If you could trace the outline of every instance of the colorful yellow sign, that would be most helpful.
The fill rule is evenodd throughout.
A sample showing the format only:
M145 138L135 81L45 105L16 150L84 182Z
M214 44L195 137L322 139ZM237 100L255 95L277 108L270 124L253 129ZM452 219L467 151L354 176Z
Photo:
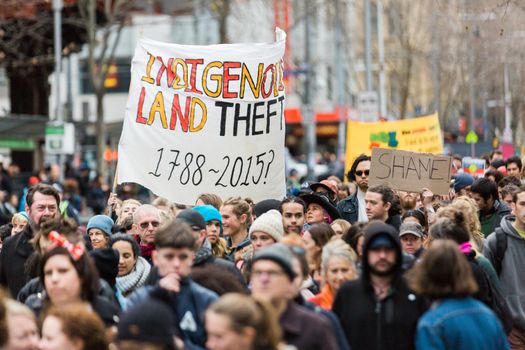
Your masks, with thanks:
M443 143L439 121L437 113L431 115L417 118L386 122L378 122L372 123L349 121L347 125L346 162L345 167L347 172L356 157L363 153L371 156L371 150L376 147L387 148L409 151L426 153L439 154L443 153Z

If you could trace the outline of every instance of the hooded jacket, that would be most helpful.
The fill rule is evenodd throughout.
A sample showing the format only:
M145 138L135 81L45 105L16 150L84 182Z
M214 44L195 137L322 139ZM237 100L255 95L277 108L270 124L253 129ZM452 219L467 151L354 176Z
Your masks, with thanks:
M359 280L349 281L342 286L336 295L332 309L339 319L351 348L355 350L378 350L382 349L397 350L407 350L414 349L414 338L418 319L426 309L425 301L418 297L409 290L402 276L402 253L398 235L394 228L382 222L375 222L370 224L365 233L365 241L363 247L363 253L362 272ZM391 288L387 296L383 299L377 299L370 278L370 266L368 262L368 253L371 242L380 236L385 236L392 241L395 247L396 261L392 272L393 278Z
M525 280L522 274L522 267L525 266L525 239L519 235L513 226L515 219L511 214L502 219L500 227L502 231L506 236L507 244L501 263L500 279L502 290L511 312L514 326L525 331ZM486 238L483 249L483 255L488 258L491 263L495 265L497 258L496 237L496 233L492 233Z

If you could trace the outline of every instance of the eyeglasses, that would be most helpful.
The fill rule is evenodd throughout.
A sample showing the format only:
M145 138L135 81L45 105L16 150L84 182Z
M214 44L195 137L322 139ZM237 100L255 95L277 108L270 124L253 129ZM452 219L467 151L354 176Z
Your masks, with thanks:
M156 228L161 224L157 221L151 221L149 222L143 222L139 224L140 228L144 230L148 228L151 223L151 225L154 228Z
M371 171L367 170L361 171L362 170L357 170L356 172L355 170L355 175L360 176L358 177L362 177L363 173L367 176L369 176L369 172Z

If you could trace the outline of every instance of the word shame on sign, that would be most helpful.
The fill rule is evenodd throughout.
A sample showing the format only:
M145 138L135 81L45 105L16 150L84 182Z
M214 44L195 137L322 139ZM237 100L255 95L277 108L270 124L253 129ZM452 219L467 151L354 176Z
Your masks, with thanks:
M201 193L214 193L225 199L232 196L250 197L255 201L272 198L279 199L285 196L284 145L285 130L284 119L285 97L283 57L286 37L284 31L276 29L276 42L267 43L199 46L168 44L146 39L138 40L131 71L131 80L125 119L119 146L118 181L139 183L158 195L180 204L193 205Z
M369 182L370 186L381 184L385 184L396 190L401 190L411 192L420 192L426 187L435 194L445 195L449 193L449 189L451 176L451 169L452 157L437 155L379 148L372 149L372 158Z

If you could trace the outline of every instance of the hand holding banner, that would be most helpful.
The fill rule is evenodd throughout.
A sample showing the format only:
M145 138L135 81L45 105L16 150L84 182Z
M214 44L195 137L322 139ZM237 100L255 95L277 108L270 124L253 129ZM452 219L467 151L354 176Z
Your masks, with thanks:
M285 192L284 155L284 110L283 57L286 37L283 31L276 29L277 42L268 44L244 44L197 46L169 44L143 39L138 42L133 59L131 84L122 134L119 144L118 181L139 183L159 195L181 204L194 204L196 199L201 193L212 192L224 198L232 196L249 196L256 201L269 198L282 198Z

